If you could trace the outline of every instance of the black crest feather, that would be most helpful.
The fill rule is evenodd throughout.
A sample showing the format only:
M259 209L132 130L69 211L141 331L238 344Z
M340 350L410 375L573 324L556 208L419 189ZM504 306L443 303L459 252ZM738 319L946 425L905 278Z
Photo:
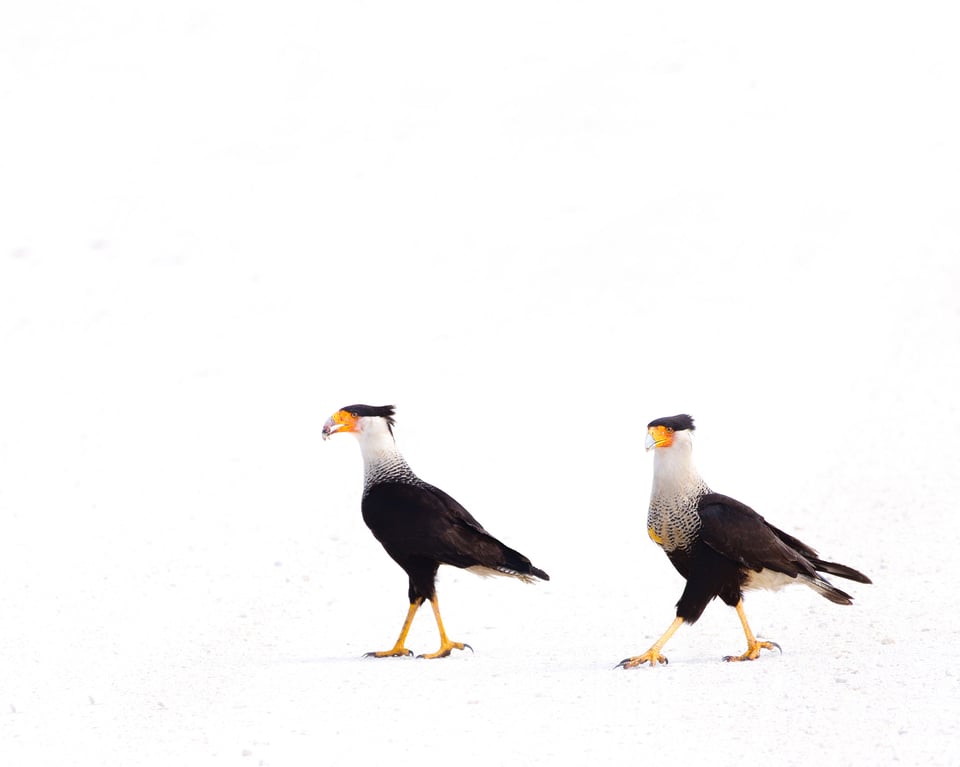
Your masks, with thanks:
M695 431L694 419L689 414L679 414L674 416L659 418L649 423L648 428L659 426L663 426L675 431L681 431L686 430Z
M340 408L358 417L381 417L385 418L392 431L392 427L395 422L394 418L395 406L391 405L379 406L373 406L361 404L356 404Z

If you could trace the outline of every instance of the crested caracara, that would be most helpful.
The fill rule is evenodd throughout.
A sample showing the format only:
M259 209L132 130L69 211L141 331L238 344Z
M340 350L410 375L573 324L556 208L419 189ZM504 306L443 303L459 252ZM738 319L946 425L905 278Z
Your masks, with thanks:
M531 583L536 578L549 581L547 573L532 565L529 559L505 545L488 533L467 510L448 494L420 479L411 469L396 447L393 435L394 406L351 405L338 411L323 425L322 435L325 440L335 433L352 433L357 437L364 462L364 483L361 508L364 521L389 555L404 569L409 579L409 608L398 639L390 650L366 653L374 658L412 655L404 644L416 612L426 599L430 602L440 636L440 647L436 652L419 656L425 658L445 657L454 649L462 650L470 645L449 640L442 622L435 589L435 579L439 565L444 564L470 570L482 575L504 575Z
M745 589L777 589L794 582L802 583L836 604L850 605L853 599L821 576L820 571L861 583L871 583L870 579L853 568L819 559L814 549L770 524L749 507L729 497L711 491L697 471L692 460L693 419L686 414L654 420L648 426L646 450L655 449L652 491L647 520L648 536L664 550L673 565L687 581L678 603L674 622L646 653L622 660L618 666L626 669L644 664L668 663L660 651L683 622L695 623L715 596L736 609L748 644L743 655L723 657L725 661L755 660L763 649L780 649L776 643L756 640L748 624L741 601Z

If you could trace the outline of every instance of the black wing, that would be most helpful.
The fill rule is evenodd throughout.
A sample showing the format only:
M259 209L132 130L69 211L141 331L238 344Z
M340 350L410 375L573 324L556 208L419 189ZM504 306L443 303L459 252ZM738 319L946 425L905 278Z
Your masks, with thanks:
M763 517L746 505L730 497L714 493L710 493L701 498L698 509L702 524L699 533L703 542L718 553L754 571L767 569L783 573L792 577L802 574L816 578L815 568L808 558L816 556L816 552L805 544L768 524Z
M412 557L427 559L462 568L480 566L510 574L531 575L547 580L547 574L532 565L529 559L496 539L457 501L439 488L426 484L383 483L372 488L362 502L364 518L374 534L392 556L399 561Z

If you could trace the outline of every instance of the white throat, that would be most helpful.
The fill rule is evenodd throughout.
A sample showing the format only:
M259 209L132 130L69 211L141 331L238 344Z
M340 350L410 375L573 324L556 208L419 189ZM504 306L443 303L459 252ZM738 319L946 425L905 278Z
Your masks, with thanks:
M360 430L353 432L358 439L364 464L364 495L375 484L383 482L398 482L415 483L419 481L399 451L386 421L379 417L366 417L361 419Z
M699 499L710 490L697 471L692 460L692 440L689 432L677 432L670 447L655 448L653 480L647 522L649 535L668 552L687 548L692 542L701 523L698 511Z
M656 448L654 452L654 467L651 499L699 496L710 490L698 472L692 458L692 436L687 432L679 432L675 435L673 443L670 447Z

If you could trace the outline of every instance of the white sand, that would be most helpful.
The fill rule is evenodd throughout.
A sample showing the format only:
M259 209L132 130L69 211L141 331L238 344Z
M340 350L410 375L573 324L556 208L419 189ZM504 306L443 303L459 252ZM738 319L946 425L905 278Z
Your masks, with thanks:
M943 3L902 10L814 3L790 13L761 3L657 8L646 4L486 3L469 11L451 3L165 3L148 12L108 1L85 4L19 3L0 11L0 765L159 765L954 764L959 753L956 564L960 439L959 49ZM698 419L697 460L705 479L833 558L870 574L874 586L838 582L856 601L843 609L802 588L747 597L753 630L784 648L749 665L719 662L744 644L734 611L717 602L666 646L669 667L613 670L618 660L644 650L669 625L683 582L643 531L653 458L641 450L645 422L680 411ZM320 443L322 420L349 403L398 404L397 440L415 471L460 499L484 525L553 576L535 587L442 569L438 589L449 634L476 649L441 661L361 659L394 641L406 608L406 579L364 528L359 512L362 462L350 437ZM408 642L419 653L436 649L432 616L422 613Z

